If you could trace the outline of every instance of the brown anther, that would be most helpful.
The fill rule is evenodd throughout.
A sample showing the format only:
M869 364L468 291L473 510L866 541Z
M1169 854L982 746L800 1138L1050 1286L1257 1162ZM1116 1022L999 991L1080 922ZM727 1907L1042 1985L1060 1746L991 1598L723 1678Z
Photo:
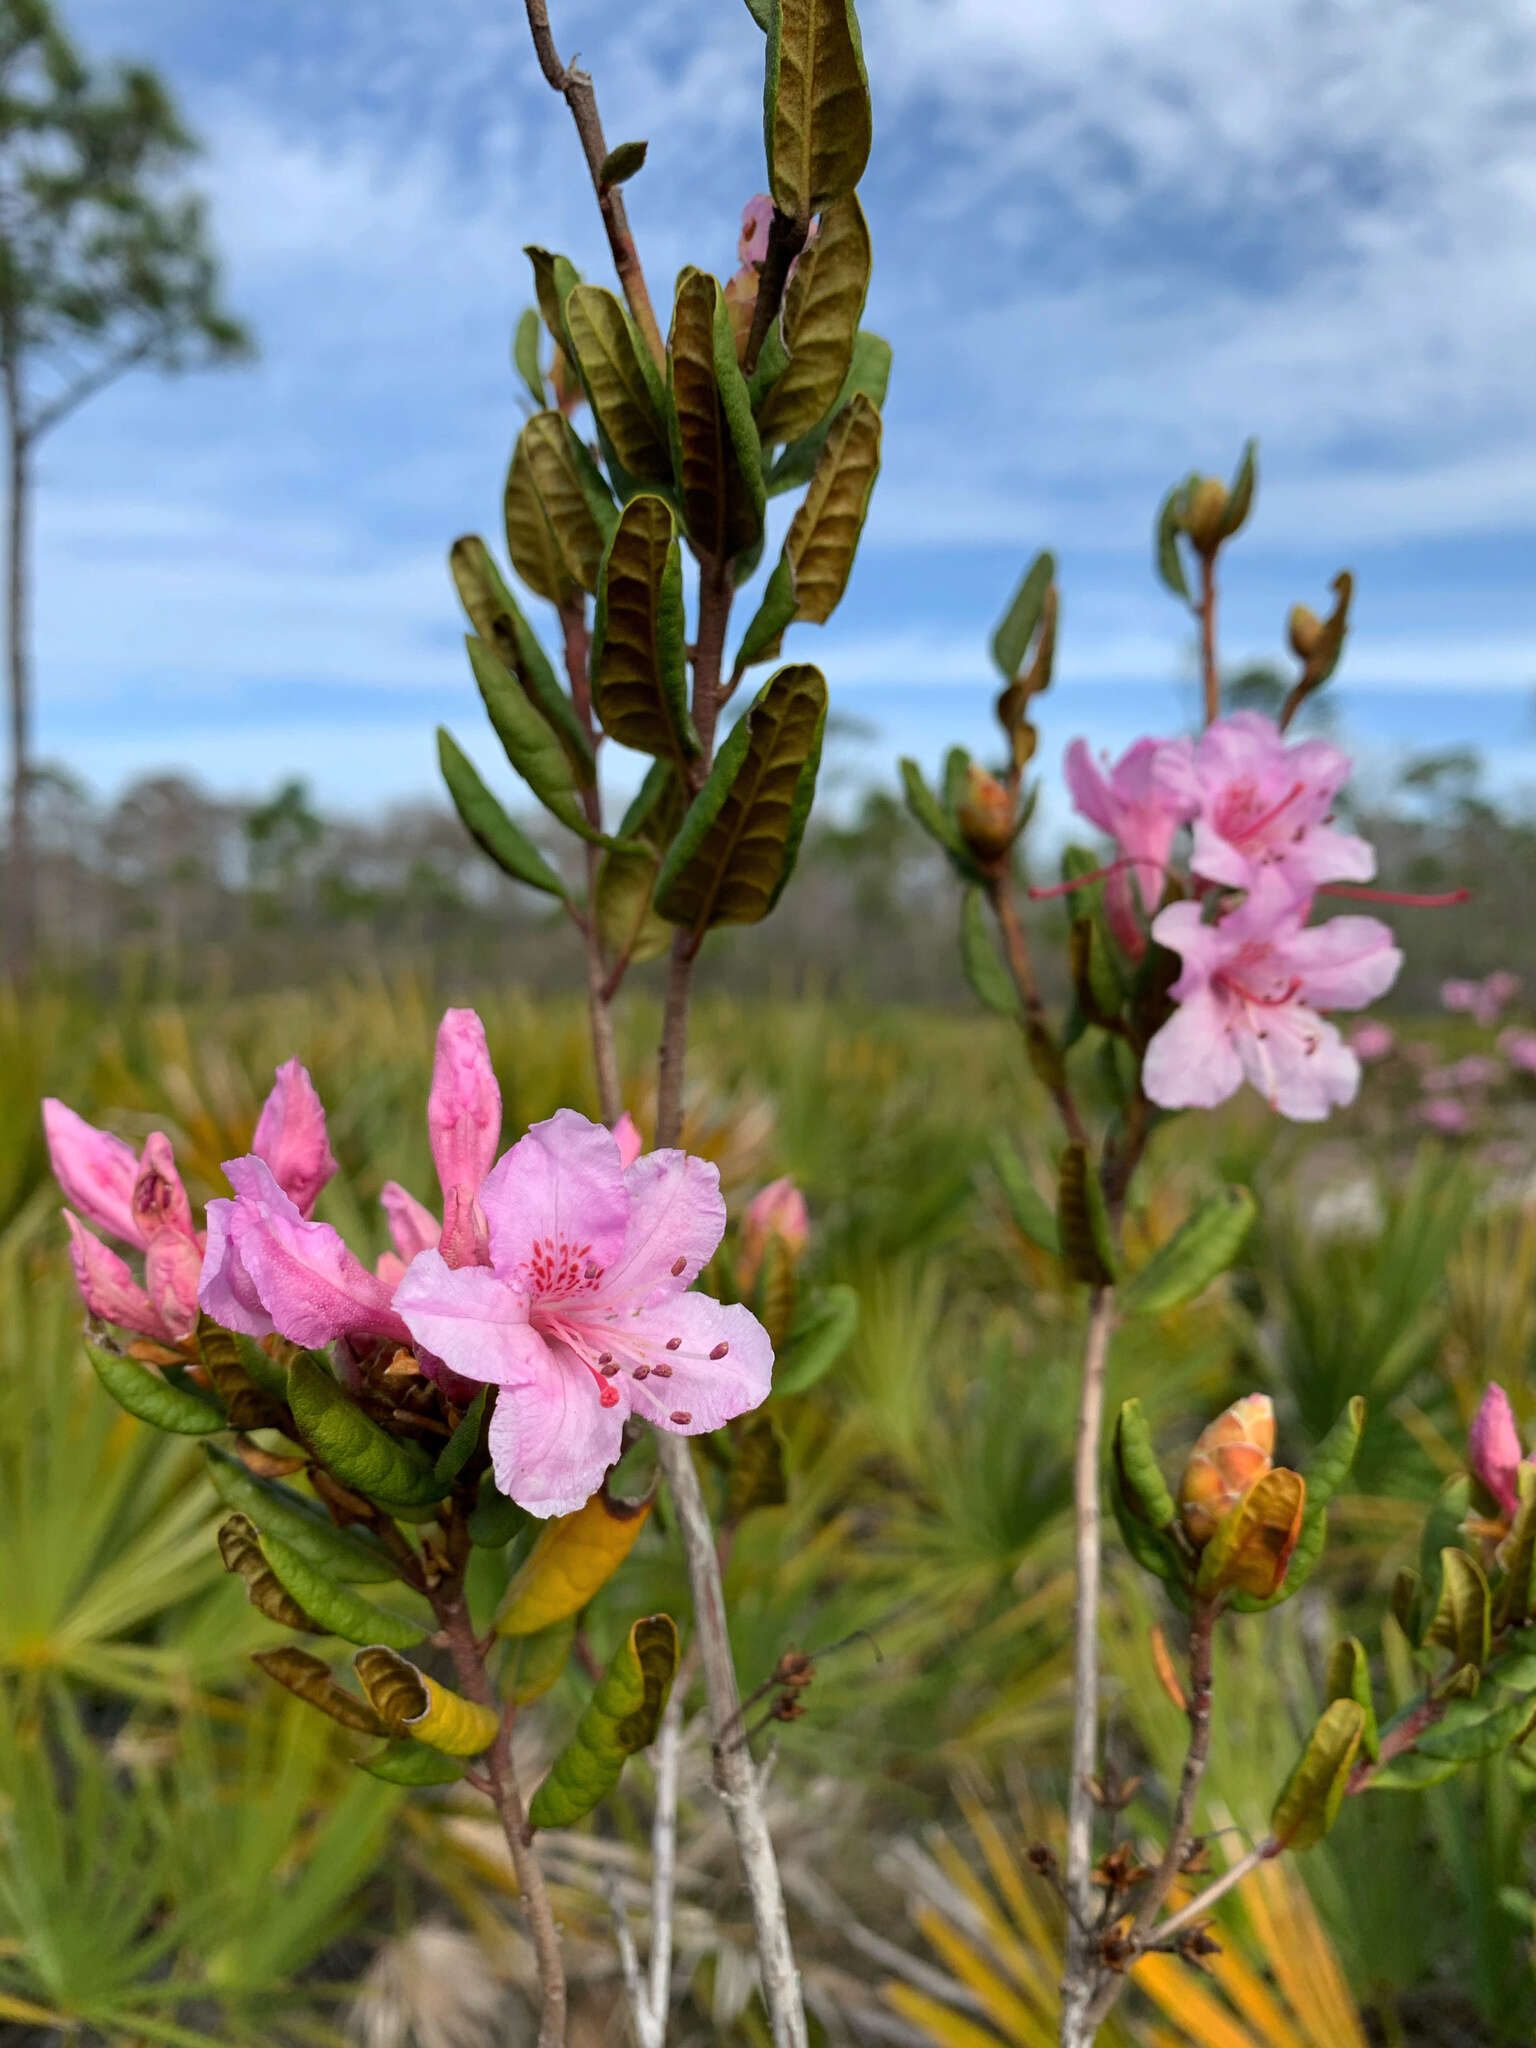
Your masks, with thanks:
M673 1368L664 1362L659 1362L653 1365L651 1369L656 1376L670 1378L673 1374Z
M719 1360L727 1355L729 1348L728 1342L723 1341L711 1349L708 1355L711 1360Z
M600 1368L609 1365L612 1361L612 1354L609 1352L605 1352L599 1355L597 1362Z
M601 1362L599 1368L604 1379L611 1379L618 1375L620 1368L610 1359L606 1362Z
M665 1347L668 1351L676 1351L681 1347L681 1337L674 1337L667 1340Z
M670 1419L673 1424L683 1428L692 1422L691 1412L679 1410L671 1412Z
M675 1260L671 1268L672 1276L680 1276L685 1269L687 1262L686 1257L681 1256Z
M637 1381L643 1381L649 1374L651 1369L648 1364L642 1363L633 1367L633 1378Z

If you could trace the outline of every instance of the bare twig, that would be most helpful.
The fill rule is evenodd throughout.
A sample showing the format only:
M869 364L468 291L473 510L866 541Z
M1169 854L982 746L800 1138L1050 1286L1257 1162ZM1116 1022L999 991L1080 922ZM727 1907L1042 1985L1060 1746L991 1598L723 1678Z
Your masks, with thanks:
M1205 724L1210 725L1219 718L1221 707L1220 680L1216 644L1216 617L1217 591L1214 552L1201 551L1200 556L1201 589L1197 608L1201 635L1201 663Z
M1188 1927L1207 1917L1216 1903L1243 1880L1262 1862L1278 1855L1280 1846L1271 1836L1252 1848L1199 1895L1162 1923L1153 1937L1144 1944L1145 1951L1171 1947Z
M1053 1042L1035 977L1027 940L1015 902L1011 867L1004 863L988 877L987 890L1003 943L1005 958L1023 1010L1026 1042L1044 1047ZM1086 1131L1069 1084L1063 1073L1058 1080L1047 1082L1065 1130L1074 1142L1087 1145Z
M659 1728L651 1759L654 1777L654 1802L652 1826L651 1933L648 1987L650 2009L658 2024L657 2042L664 2040L670 2000L677 1855L677 1812L683 1713L683 1687L675 1683Z
M590 1025L601 1118L610 1127L617 1122L624 1108L610 1005L620 977L610 977L605 969L597 917L597 889L601 858L600 848L589 842L583 847L587 884L585 911L570 910L583 935ZM578 597L560 608L566 671L576 712L590 741L597 739L592 715L589 668L591 644L584 597ZM601 795L595 784L582 789L582 799L588 822L596 829L602 825Z

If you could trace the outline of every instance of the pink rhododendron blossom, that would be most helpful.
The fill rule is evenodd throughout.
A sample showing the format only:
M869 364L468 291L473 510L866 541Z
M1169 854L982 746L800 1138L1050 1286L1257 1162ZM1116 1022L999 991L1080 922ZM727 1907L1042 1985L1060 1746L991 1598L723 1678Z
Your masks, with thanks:
M790 1177L780 1177L766 1186L751 1200L743 1216L736 1282L744 1293L754 1285L770 1240L778 1238L794 1261L803 1256L810 1238L809 1216L803 1193Z
M126 1261L87 1229L70 1210L61 1211L71 1236L70 1256L77 1286L88 1312L101 1320L146 1336L165 1339L167 1332L146 1291L139 1285Z
M1495 1085L1503 1076L1503 1067L1498 1060L1483 1054L1469 1054L1455 1063L1454 1070L1456 1085L1463 1088L1478 1089Z
M1472 1121L1471 1111L1465 1103L1452 1097L1433 1095L1417 1105L1415 1111L1416 1118L1430 1128L1444 1135L1453 1136L1463 1134L1470 1129Z
M68 1198L93 1221L146 1255L143 1285L127 1263L66 1209L75 1279L89 1312L102 1320L170 1344L183 1341L197 1325L197 1276L204 1256L190 1206L166 1135L152 1132L138 1157L126 1143L93 1127L60 1102L50 1099L43 1104L45 1132L55 1173Z
M1536 1031L1511 1026L1501 1034L1498 1043L1500 1052L1512 1066L1526 1073L1536 1074Z
M249 1155L224 1163L235 1198L208 1203L208 1243L198 1296L205 1311L224 1326L259 1338L275 1331L305 1346L323 1346L344 1335L409 1341L405 1325L390 1307L391 1287L361 1264L331 1226L306 1220L279 1186L266 1162Z
M1389 1056L1396 1048L1396 1035L1390 1026L1375 1020L1366 1020L1356 1028L1350 1036L1349 1043L1356 1056L1362 1063L1371 1064Z
M163 1228L152 1236L145 1253L145 1291L164 1334L173 1341L185 1340L196 1329L199 1309L198 1290L204 1255L203 1246L193 1235Z
M750 1311L686 1291L719 1242L726 1221L716 1167L678 1151L657 1150L624 1167L615 1135L569 1109L531 1128L499 1161L479 1191L488 1226L491 1265L453 1268L436 1249L419 1253L396 1293L395 1305L416 1341L462 1376L499 1387L489 1438L497 1484L519 1504L542 1517L570 1512L588 1500L621 1452L624 1419L632 1413L672 1432L705 1433L759 1404L769 1391L773 1348Z
M1084 740L1073 741L1065 755L1064 774L1075 808L1115 842L1132 866L1111 876L1106 884L1105 909L1116 939L1133 958L1146 950L1133 907L1132 879L1148 914L1162 900L1168 856L1177 830L1191 815L1192 803L1159 773L1159 759L1169 752L1169 744L1146 738L1136 741L1115 764L1096 762Z
M1159 752L1156 776L1193 819L1192 872L1205 879L1238 889L1253 889L1262 874L1279 869L1295 896L1309 898L1324 882L1369 880L1375 871L1375 857L1367 842L1328 823L1336 796L1352 768L1349 757L1327 741L1313 738L1289 745L1274 720L1254 711L1240 711L1212 723L1195 742L1172 743Z
M774 213L773 200L768 194L757 194L743 207L738 244L738 262L743 265L759 265L766 259L770 229Z
M58 1099L48 1098L42 1104L43 1125L54 1175L69 1202L94 1224L132 1245L143 1242L133 1208L133 1194L139 1171L139 1158L126 1142L92 1126Z
M267 1164L280 1187L306 1218L311 1215L318 1195L338 1169L330 1149L324 1111L309 1073L295 1057L277 1069L274 1084L259 1115L250 1151Z
M1521 1443L1512 1407L1502 1386L1496 1382L1489 1385L1470 1426L1468 1438L1468 1462L1473 1475L1501 1507L1506 1516L1513 1517L1518 1505L1518 1473L1521 1462Z
M150 1134L140 1159L131 1200L137 1242L147 1246L158 1231L168 1230L190 1240L195 1235L191 1207L176 1166L169 1139L160 1132Z
M643 1138L633 1118L626 1110L613 1127L613 1134L619 1148L621 1166L627 1169L643 1152Z
M1153 936L1183 958L1183 971L1170 992L1179 1006L1148 1046L1142 1082L1150 1099L1166 1108L1211 1107L1231 1097L1246 1078L1282 1115L1311 1122L1353 1099L1361 1077L1358 1059L1322 1011L1361 1008L1387 991L1403 960L1388 928L1375 919L1346 915L1309 928L1284 885L1266 876L1239 907L1214 924L1204 923L1199 903L1170 904L1153 922Z
M476 1194L496 1155L501 1125L502 1104L481 1021L472 1009L447 1010L438 1031L428 1114L429 1133L444 1203L443 1229L438 1243L449 1265L486 1264L489 1256L485 1222Z
M1497 970L1481 981L1451 979L1441 984L1440 999L1443 1007L1449 1011L1470 1015L1485 1028L1491 1027L1511 1000L1519 993L1521 983L1518 977L1504 970Z

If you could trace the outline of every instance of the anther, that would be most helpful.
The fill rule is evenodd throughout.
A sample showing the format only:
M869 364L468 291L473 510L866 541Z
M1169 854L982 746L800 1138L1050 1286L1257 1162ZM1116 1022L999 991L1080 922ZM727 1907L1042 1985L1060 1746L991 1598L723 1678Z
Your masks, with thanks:
M609 1360L600 1363L600 1369L605 1379L612 1379L619 1373L619 1365Z
M689 1411L678 1410L671 1412L670 1417L671 1422L681 1427L690 1424L693 1418Z
M681 1338L676 1336L667 1340L665 1348L670 1351L675 1351L679 1349L681 1345Z
M658 1362L651 1369L658 1377L669 1378L673 1375L673 1367L663 1362Z
M597 1361L600 1367L608 1365L612 1362L612 1356L611 1352L605 1352L600 1354Z
M710 1351L709 1356L711 1360L719 1360L727 1355L729 1348L728 1342L722 1341Z
M651 1369L649 1365L642 1363L633 1368L633 1376L636 1381L643 1381L648 1375Z
M681 1256L672 1264L671 1271L674 1276L678 1276L685 1270L687 1261L685 1256Z

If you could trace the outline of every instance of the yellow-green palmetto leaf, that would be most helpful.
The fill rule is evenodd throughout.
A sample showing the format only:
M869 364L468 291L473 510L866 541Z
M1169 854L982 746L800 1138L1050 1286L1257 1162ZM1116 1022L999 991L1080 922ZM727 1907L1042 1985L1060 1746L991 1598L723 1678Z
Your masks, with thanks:
M592 1810L617 1782L627 1758L652 1742L676 1671L678 1649L676 1628L670 1617L661 1613L635 1622L599 1682L570 1742L562 1750L531 1801L528 1818L531 1828L568 1826Z
M620 514L601 565L590 660L593 705L606 732L621 745L683 764L700 745L688 711L685 654L686 631L680 550L673 511L658 495L642 494L632 499Z
M617 515L610 491L568 419L556 409L535 414L525 425L518 443L536 491L566 579L588 593L595 593L600 562Z
M377 1736L385 1733L384 1725L371 1706L337 1684L324 1660L294 1646L285 1645L254 1653L251 1660L276 1682L349 1730Z
M528 837L509 816L445 727L438 727L439 768L461 820L477 844L503 871L528 885L564 900L566 893L564 882Z
M673 479L671 452L665 417L665 395L648 353L637 344L627 313L617 297L605 288L582 284L572 288L564 309L571 347L597 426L621 469L638 483L670 486Z
M359 1644L382 1644L402 1650L422 1640L424 1627L380 1608L309 1564L297 1551L270 1534L261 1540L261 1551L280 1585L312 1620L317 1629Z
M861 329L856 337L851 365L829 413L816 425L784 447L768 472L766 488L770 496L808 483L829 429L856 393L862 392L878 410L884 406L893 355L889 343L872 332Z
M479 536L469 535L458 538L450 550L450 569L457 592L476 634L517 679L530 701L556 732L579 783L590 785L596 777L592 747L571 702L537 636L501 576L488 547Z
M879 413L863 394L856 394L831 428L806 495L793 520L784 545L784 557L792 566L797 618L814 623L825 623L843 598L880 466L881 424Z
M812 803L827 706L827 686L819 670L804 664L786 666L771 677L721 745L709 777L689 808L662 865L654 900L660 915L700 936L714 925L757 922L772 910L792 871Z
M872 131L870 99L853 0L772 0L769 16L764 121L769 187L777 209L793 220L807 225L815 214L855 191L868 160Z
M801 256L787 291L780 321L780 336L788 359L759 402L756 425L764 446L792 443L815 428L836 403L852 367L871 270L871 242L860 202L852 194L825 211L819 232Z
M289 1629L319 1634L327 1633L282 1586L263 1554L255 1527L243 1513L229 1516L218 1531L218 1547L226 1570L242 1579L251 1605L267 1618Z
M499 1731L500 1717L491 1707L465 1698L436 1682L395 1651L377 1644L357 1650L352 1661L370 1703L391 1734L407 1737L451 1757L473 1757L488 1749Z
M718 561L732 560L760 544L764 506L760 451L746 386L736 356L735 343L718 280L690 266L679 278L668 352L672 407L670 426L684 522L699 551Z
M399 1577L394 1564L380 1542L363 1528L338 1528L318 1502L301 1495L282 1483L253 1475L239 1459L217 1445L204 1445L209 1478L222 1505L249 1518L259 1532L277 1534L319 1569L351 1582L384 1582Z
M1202 1202L1170 1240L1161 1246L1119 1297L1125 1313L1163 1314L1196 1298L1235 1261L1256 1216L1255 1200L1248 1189L1232 1186Z
M1274 1806L1270 1827L1279 1846L1298 1852L1314 1846L1329 1832L1336 1818L1364 1732L1365 1710L1355 1698L1337 1698L1325 1709Z
M339 1385L323 1361L312 1354L301 1351L289 1365L289 1403L305 1442L329 1471L351 1489L388 1507L424 1506L441 1499L444 1490L435 1478L432 1462L416 1444L395 1437L362 1412Z
M580 1612L626 1560L645 1525L652 1504L649 1498L636 1502L615 1499L601 1488L580 1510L547 1521L509 1587L506 1602L495 1626L503 1636L535 1635Z
M512 766L547 810L572 832L593 843L606 844L605 835L587 818L569 756L552 727L528 698L517 679L476 635L465 638L474 677L493 727Z
M652 900L659 868L687 808L684 786L675 768L669 762L655 761L621 824L618 843L604 854L598 873L594 902L599 938L608 963L641 962L659 956L671 943L672 927L654 911Z
M205 1435L230 1427L224 1412L214 1400L184 1383L173 1383L148 1366L98 1343L87 1341L85 1350L98 1379L115 1401L129 1413L165 1432L187 1435Z

